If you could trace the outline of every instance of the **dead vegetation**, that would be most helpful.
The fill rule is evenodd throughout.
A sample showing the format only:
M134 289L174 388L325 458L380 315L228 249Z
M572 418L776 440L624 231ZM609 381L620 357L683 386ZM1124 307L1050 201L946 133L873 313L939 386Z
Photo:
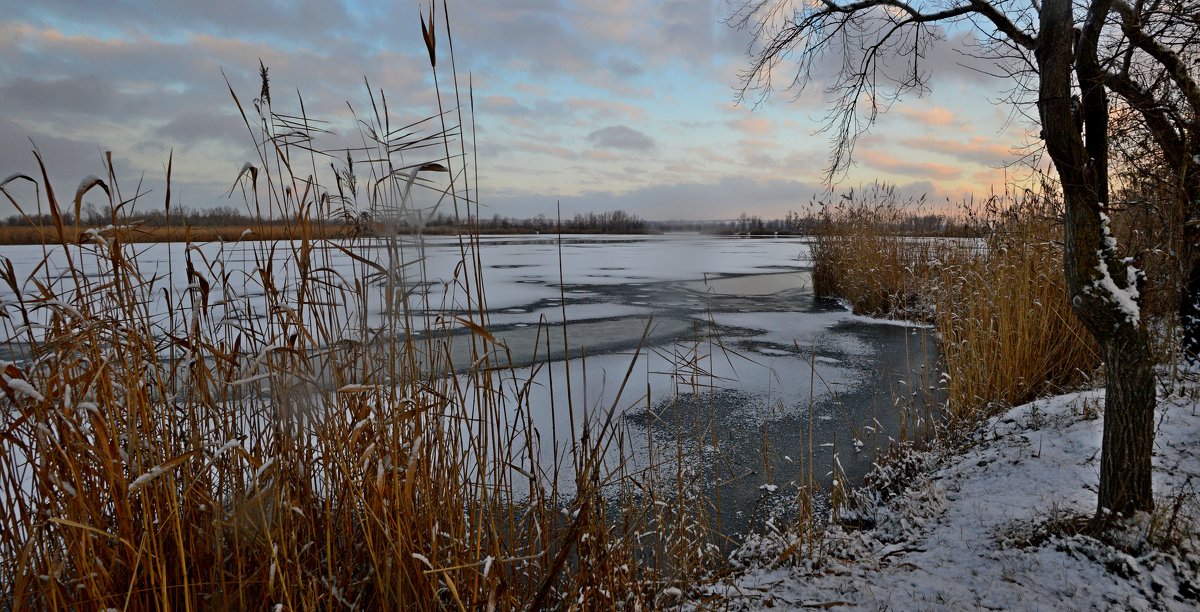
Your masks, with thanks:
M1 363L0 561L3 607L15 609L375 609L652 608L670 601L712 562L703 503L673 492L689 490L684 469L658 484L611 461L610 447L620 443L613 407L576 426L585 433L575 444L555 448L552 469L539 459L546 444L533 426L528 406L531 380L504 361L504 349L488 332L477 233L459 237L460 271L447 289L471 335L471 364L454 363L445 340L449 325L421 305L421 243L386 230L449 209L469 228L479 213L470 171L472 127L466 95L439 84L438 112L414 122L394 122L377 94L361 124L367 160L324 183L314 170L350 154L316 149L321 131L297 103L285 111L271 96L264 66L261 93L249 104L233 98L260 146L258 159L246 164L234 185L249 211L271 210L285 225L250 228L262 241L202 246L203 235L181 228L188 245L171 251L171 274L139 263L138 227L85 228L73 223L83 196L103 193L118 220L129 203L110 160L104 177L84 182L72 201L57 199L47 176L15 176L3 188L15 205L18 183L35 183L42 199L24 207L51 211L40 262L23 278L6 259L0 278L14 297L0 323L11 345L25 347L26 359ZM369 209L383 239L329 241L328 227L348 210ZM422 23L432 60L438 41L433 12ZM333 265L334 255L353 259L351 274ZM254 261L247 269L225 264L236 257ZM573 475L569 488L560 486L560 471Z

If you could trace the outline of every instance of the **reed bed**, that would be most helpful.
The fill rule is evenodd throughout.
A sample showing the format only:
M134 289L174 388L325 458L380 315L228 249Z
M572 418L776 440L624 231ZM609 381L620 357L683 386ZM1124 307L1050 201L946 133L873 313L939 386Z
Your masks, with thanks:
M16 176L2 186L11 203L49 213L53 223L40 261L24 276L7 260L0 261L0 278L9 293L0 326L16 356L0 366L0 580L0 606L9 609L371 609L650 608L671 603L710 562L704 504L693 495L694 475L683 469L683 448L662 458L681 461L673 471L632 473L610 450L625 443L613 405L574 425L582 436L555 448L552 468L539 461L545 445L528 411L531 376L511 366L487 328L482 257L473 225L479 214L473 175L471 104L453 75L453 47L439 50L432 12L421 28L432 59L450 57L450 76L434 71L438 111L418 120L394 121L381 94L370 94L370 112L359 119L362 148L320 152L317 142L328 125L306 117L302 99L285 110L272 101L265 66L259 95L250 104L229 90L259 148L234 185L252 216L268 210L285 224L250 228L260 236L287 236L290 240L207 245L180 228L193 241L172 251L169 275L139 266L139 230L119 222L138 197L125 196L110 158L103 177L84 180L71 201L58 198L39 155L40 176ZM462 225L459 271L445 289L459 316L452 322L434 316L424 297L422 243L392 230L440 210L452 210ZM326 230L348 211L370 210L378 239L330 240ZM105 229L73 226L84 196L106 199L117 221ZM471 363L455 363L448 348L451 326L470 330ZM23 182L39 186L33 202L14 196ZM334 256L352 258L353 271L337 268ZM169 219L171 164L163 207ZM238 257L254 261L249 269L231 264Z
M902 228L910 224L905 222L918 213L924 202L902 199L891 186L875 184L863 192L850 191L834 203L822 203L817 230L813 237L811 249L814 291L817 296L833 296L845 299L856 314L919 320L929 319L933 313L928 307L930 263L945 258L945 252L956 239L941 239L905 233Z
M845 298L856 313L930 322L938 330L942 372L937 383L946 389L950 419L970 424L994 407L1015 405L1080 383L1092 375L1099 365L1099 350L1069 308L1062 271L1061 227L1053 198L1029 192L995 196L986 202L979 213L969 213L978 239L939 239L910 236L896 230L920 203L899 201L892 189L878 186L857 197L852 191L836 204L824 206L820 232L813 240L814 287L817 294Z
M1027 191L1019 196L995 196L986 206L994 212L988 216L989 234L980 247L948 260L935 271L934 297L944 370L943 379L953 417L973 423L979 415L990 415L995 409L1022 404L1042 396L1078 386L1094 375L1101 363L1099 348L1071 310L1062 268L1061 225L1055 199Z

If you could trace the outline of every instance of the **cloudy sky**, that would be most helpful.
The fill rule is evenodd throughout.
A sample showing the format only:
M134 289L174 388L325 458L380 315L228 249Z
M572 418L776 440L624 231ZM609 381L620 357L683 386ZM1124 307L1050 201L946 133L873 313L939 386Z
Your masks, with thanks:
M481 197L487 214L526 216L553 214L556 200L566 213L620 208L647 218L731 218L742 212L773 216L800 209L824 188L821 181L829 150L828 136L817 133L826 107L819 83L800 96L779 93L757 107L734 104L739 71L747 66L747 35L724 24L733 9L723 0L459 0L450 7L458 69L474 83ZM231 203L223 198L242 164L253 157L252 143L227 90L222 70L244 101L257 96L259 59L269 67L276 111L292 108L299 90L310 115L329 118L337 130L350 131L348 104L359 111L369 106L362 79L387 93L392 116L417 119L434 109L431 80L417 16L420 4L406 0L190 0L40 0L9 3L0 17L0 176L36 170L30 138L44 154L60 191L71 193L82 176L102 173L101 152L111 150L126 189L144 175L146 188L160 191L168 152L174 150L174 201L195 208ZM940 203L1001 188L1012 147L1026 142L1026 126L997 101L1005 84L961 65L974 35L965 24L928 52L932 93L894 106L855 150L856 164L841 181L843 188L882 180Z

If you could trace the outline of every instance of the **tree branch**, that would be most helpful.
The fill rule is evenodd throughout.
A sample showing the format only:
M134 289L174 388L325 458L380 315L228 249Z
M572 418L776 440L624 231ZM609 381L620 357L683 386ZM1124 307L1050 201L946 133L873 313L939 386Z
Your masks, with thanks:
M1147 34L1142 28L1139 14L1123 0L1114 0L1112 8L1121 18L1122 31L1133 45L1144 51L1165 68L1171 79L1178 87L1196 116L1200 116L1200 85L1189 71L1187 64L1181 59L1177 53L1163 45L1153 37Z
M1102 80L1104 85L1119 96L1141 115L1156 137L1168 158L1178 160L1180 156L1186 155L1184 135L1179 133L1163 105L1148 91L1137 84L1124 73L1103 73Z
M735 21L739 27L751 30L757 42L751 46L752 65L743 74L738 99L743 101L750 90L758 90L764 98L773 88L774 70L791 54L796 53L798 65L788 87L801 92L813 81L815 73L827 70L818 60L828 52L841 52L842 66L825 92L834 99L823 131L828 131L834 144L826 179L830 179L849 164L856 138L870 128L878 113L881 95L886 102L925 86L920 64L925 49L939 34L930 30L928 24L949 22L978 15L993 25L976 24L995 39L1004 39L1014 46L1029 50L1035 46L1035 38L987 0L953 0L950 7L926 12L914 0L819 0L798 5L764 0L748 4ZM884 70L886 57L906 57L908 76L899 76ZM870 112L860 112L859 106L865 98L870 102Z
M1028 50L1033 50L1037 45L1037 41L1034 37L1020 29L1005 15L986 0L969 0L970 6L974 12L987 19L1001 32L1005 34L1014 43Z

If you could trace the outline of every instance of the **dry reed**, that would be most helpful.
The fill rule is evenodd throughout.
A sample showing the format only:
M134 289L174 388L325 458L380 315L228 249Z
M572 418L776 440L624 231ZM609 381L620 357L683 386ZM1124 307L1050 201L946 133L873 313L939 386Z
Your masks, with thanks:
M856 313L927 321L935 324L940 336L939 351L943 369L940 382L948 395L949 417L970 424L989 407L1018 404L1082 382L1097 369L1099 356L1092 340L1070 310L1062 272L1061 230L1052 198L1028 193L992 197L985 205L983 214L974 219L980 239L928 239L906 236L895 230L911 212L911 203L900 202L892 189L876 187L858 198L852 192L822 212L822 232L813 239L814 286L817 294L845 298Z
M945 368L944 379L953 416L971 422L997 408L1016 405L1079 385L1091 377L1101 363L1097 345L1071 310L1062 269L1061 225L1054 198L1027 192L1018 197L996 196L989 202L991 234L978 247L941 265L935 276L936 323L941 336L940 347Z
M812 241L813 281L815 295L844 298L856 314L911 319L926 319L933 313L928 310L928 266L948 244L943 240L907 235L900 231L907 219L918 212L924 202L904 200L889 186L877 184L860 194L852 190L842 196L836 204L825 203L819 217L819 228Z
M41 262L20 278L10 262L0 262L0 279L12 294L1 324L20 356L1 365L0 560L3 606L12 609L464 609L653 607L667 603L704 565L690 554L708 540L702 503L683 494L691 478L682 467L661 488L646 485L609 458L621 435L612 409L581 426L585 435L565 447L574 482L567 490L539 458L545 444L530 416L527 378L501 358L505 350L488 331L478 236L469 231L479 212L470 170L472 125L454 73L452 47L438 51L433 12L421 26L432 59L449 51L451 87L436 82L438 112L423 120L392 123L384 99L371 94L371 112L360 120L364 149L331 153L334 160L359 155L323 186L319 176L329 157L315 152L321 125L305 115L302 101L285 113L271 98L266 72L251 110L229 89L260 154L239 174L235 187L253 216L268 210L289 222L252 231L292 239L170 250L170 275L139 264L138 229L119 225L91 230L65 222L70 203L57 198L44 169L37 182L54 225ZM422 302L423 245L388 230L449 207L467 231L459 240L460 265L447 290L469 332L470 363L455 363L449 350L451 329ZM356 209L370 209L382 239L325 240L328 222ZM80 187L74 202L103 191L118 218L126 201L110 158L105 178ZM169 218L171 168L168 164L165 210ZM349 257L354 270L339 269L335 259ZM415 205L417 192L433 205Z

